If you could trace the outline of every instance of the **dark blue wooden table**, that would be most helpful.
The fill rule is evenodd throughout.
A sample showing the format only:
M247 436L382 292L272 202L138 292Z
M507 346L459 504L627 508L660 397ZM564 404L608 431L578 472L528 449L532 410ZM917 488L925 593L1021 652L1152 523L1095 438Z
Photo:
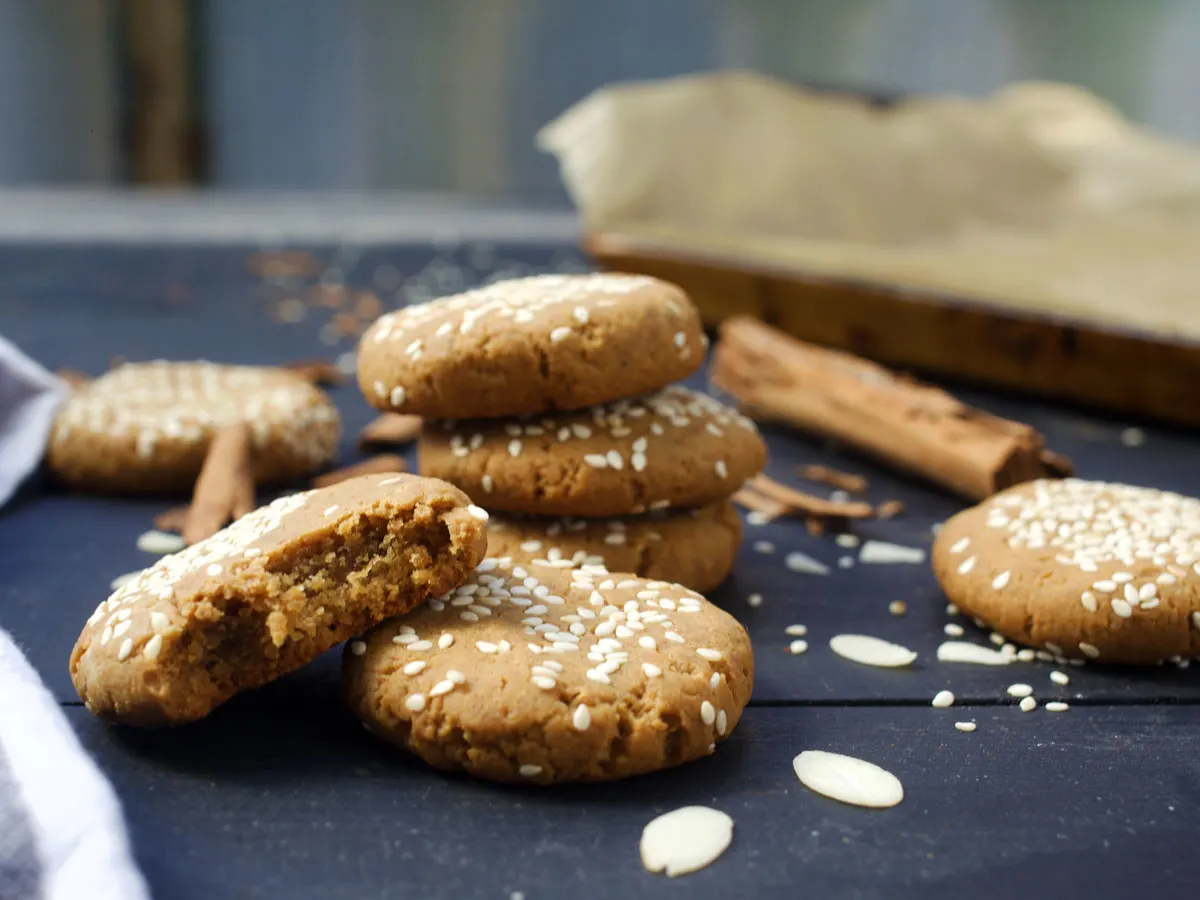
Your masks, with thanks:
M958 621L971 641L989 640L968 621L951 618L927 565L837 565L854 552L789 521L749 529L734 577L712 597L747 624L756 648L757 680L751 707L735 735L710 760L621 784L546 790L500 787L438 773L368 737L338 702L336 655L232 702L201 723L174 731L143 733L105 726L82 709L66 675L67 656L78 631L115 576L152 562L134 543L165 503L71 496L39 481L0 515L0 622L23 647L123 800L139 862L158 898L524 897L846 897L1183 896L1193 891L1190 857L1200 825L1200 679L1195 670L1068 668L1069 686L1051 683L1052 664L1034 663L997 668L939 664L934 656L947 622ZM312 277L264 277L247 267L255 247L0 246L0 332L45 364L100 373L116 355L270 364L349 352L354 344L327 326L336 310L306 306L302 322L278 321L318 281L376 293L387 306L459 289L486 278L582 268L585 262L567 246L466 244L444 239L435 245L309 248L320 264ZM1033 423L1088 476L1200 493L1200 438L1011 397L959 389L958 394L987 410ZM934 525L962 507L958 500L831 447L771 430L772 475L793 482L798 463L819 462L868 475L873 500L902 499L908 512L895 520L863 525L858 536L928 549ZM717 806L735 818L734 844L713 867L673 882L644 872L636 851L641 828L655 814L690 803ZM906 784L906 801L885 812L845 807L811 794L795 780L790 760L805 748L861 755L893 771ZM910 671L863 668L831 654L828 639L849 630L896 640L921 654ZM353 435L372 415L354 388L334 390L345 420L344 462L354 460ZM1004 688L1015 681L1033 685L1039 700L1068 699L1066 713L1018 712ZM792 573L783 562L794 549L830 564L827 577ZM806 624L809 652L792 656L786 626ZM952 709L932 709L928 701L943 688L959 697ZM1139 426L1142 444L1121 439L1129 426ZM954 730L961 719L978 723L971 735ZM888 613L897 599L908 606L905 616Z

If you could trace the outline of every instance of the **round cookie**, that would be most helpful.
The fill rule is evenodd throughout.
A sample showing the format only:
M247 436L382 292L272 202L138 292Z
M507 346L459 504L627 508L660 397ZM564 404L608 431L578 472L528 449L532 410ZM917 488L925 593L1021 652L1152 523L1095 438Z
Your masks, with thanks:
M461 583L485 554L487 514L448 484L411 475L368 475L319 490L286 496L247 515L214 536L164 558L113 593L88 620L70 656L70 676L80 696L92 713L134 725L153 726L198 720L238 691L258 686L300 666L336 644Z
M643 578L677 583L702 593L717 587L731 573L742 535L741 518L728 500L694 510L649 513L638 517L607 519L516 517L493 516L489 523L489 556L512 557L515 561L562 567L597 565L615 572L629 572Z
M1117 663L1145 664L1200 656L1200 500L1153 489L1075 479L1036 481L1011 488L948 520L935 541L931 562L948 599L1010 640L1046 649L1055 655Z
M766 449L752 421L710 397L675 385L648 397L622 400L590 409L520 420L482 420L430 423L423 432L418 447L421 473L455 483L488 509L534 514L594 517L626 515L673 507L699 507L728 497L765 465Z
M650 277L614 274L546 275L506 281L383 315L363 336L358 355L358 381L367 400L378 408L439 418L484 418L577 409L623 397L647 393L689 376L701 365L707 344L697 310L679 287Z
M200 471L210 442L220 428L245 422L250 428L255 481L282 481L308 474L326 465L336 453L341 427L337 410L325 393L287 370L195 362L157 361L124 365L75 390L57 413L47 453L49 467L60 479L75 488L105 492L142 493L190 490Z
M753 658L749 638L739 622L700 596L679 586L610 574L596 567L571 569L519 564L506 558L488 557L465 584L402 619L390 621L348 646L343 658L343 678L349 704L373 733L413 752L438 769L460 768L485 779L542 783L616 779L659 770L704 756L733 731L752 690Z

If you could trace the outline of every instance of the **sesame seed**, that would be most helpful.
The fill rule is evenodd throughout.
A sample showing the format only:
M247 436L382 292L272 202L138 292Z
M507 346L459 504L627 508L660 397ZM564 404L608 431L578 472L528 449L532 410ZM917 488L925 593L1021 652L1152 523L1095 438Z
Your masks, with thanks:
M1066 686L1069 682L1069 677L1063 672L1055 670L1050 673L1050 680L1056 684Z
M557 682L554 677L540 675L532 677L531 681L535 686L543 690L552 690L557 687Z
M808 648L808 642L802 639L798 639L790 642L789 647L789 652L793 655L800 655L806 652Z
M609 679L607 674L594 668L586 671L585 676L590 680L604 684L611 684L611 680Z
M152 629L157 632L165 630L169 625L169 618L164 613L157 611L150 612L150 620Z
M1011 573L1009 570L1005 570L994 578L992 582L993 589L999 590L1005 587L1010 582Z
M645 649L652 650L657 650L657 644L654 638L648 635L644 635L638 638L639 645Z
M420 660L410 662L404 666L402 670L405 675L417 675L427 667L427 662Z
M355 656L363 656L366 651L366 644L358 639L350 643L350 651Z
M648 677L659 677L662 673L661 668L651 663L643 662L642 667L643 673Z
M212 576L217 576L221 574L223 570L222 566L214 563L209 565L206 570L207 575Z
M143 656L148 660L153 661L159 656L163 643L163 639L161 634L155 634L148 640L143 649Z
M710 701L704 700L701 705L701 718L705 725L711 725L715 722L716 714L715 709Z
M492 493L494 488L494 482L492 476L488 474L484 474L481 478L481 486L485 493Z
M1050 701L1044 705L1047 712L1066 712L1069 708L1069 704L1061 701Z
M430 697L435 697L443 695L451 691L455 686L454 682L448 679L444 679L436 683L429 693Z
M426 704L426 699L424 694L420 693L413 693L408 696L405 701L405 707L410 711L416 712L424 709ZM447 682L440 682L439 686L443 684L447 684Z
M785 627L785 633L790 636L801 637L807 635L807 627L802 624L795 624Z
M709 683L710 689L715 690L719 687L723 676L718 672L713 672L710 678Z
M606 458L608 466L615 470L621 470L623 467L623 459L620 453L615 450L609 450L606 455Z
M727 465L724 460L718 460L715 465L715 471L719 478L725 479L728 477L729 473Z
M747 596L746 601L749 607L756 608L762 605L763 597L760 593L754 593Z
M406 389L402 386L395 386L391 391L389 397L390 405L394 408L402 407L405 403L406 399Z
M587 731L591 723L591 715L588 707L582 704L577 706L572 717L573 726L578 731Z
M1007 688L1008 695L1017 698L1024 698L1032 695L1033 689L1030 685L1022 683L1014 683Z
M957 570L959 574L968 574L974 567L977 558L974 556L969 557L960 564Z
M1114 614L1122 618L1131 618L1133 610L1130 604L1123 600L1114 598L1111 602L1111 607Z
M955 723L955 727L959 732L968 733L974 732L977 726L975 722L971 721L961 721Z
M416 651L418 652L432 649L433 645L431 641L427 640L418 640L407 645L407 649L411 651Z
M481 521L488 521L489 517L487 511L478 506L472 504L467 508L470 515L474 518Z
M970 544L970 537L963 537L952 545L949 552L956 555L962 553Z
M1021 700L1019 707L1022 712L1030 712L1037 708L1037 701L1031 696L1027 696Z
M608 467L608 458L603 454L585 454L584 461L587 465L597 469L603 469Z
M326 508L323 512L323 517L328 517L339 509L338 505L334 504Z
M964 629L959 625L955 623L949 623L944 626L943 630L946 635L953 637L961 637L964 633Z
M888 607L890 613L895 616L902 616L906 614L907 610L907 604L903 601L892 601Z
M1098 648L1091 644L1084 642L1080 642L1078 645L1080 651L1090 658L1099 658L1099 652Z
M508 445L508 452L510 456L515 458L520 456L522 449L522 442L518 439L512 439Z
M130 656L133 646L132 638L126 638L120 646L117 656L118 661L125 661Z
M936 708L946 708L952 706L955 701L955 695L951 692L947 690L943 690L938 692L932 700L931 705Z
M558 343L564 340L571 335L572 332L570 327L562 326L552 330L550 333L550 339L552 343Z
M540 774L543 770L542 766L531 764L524 764L519 767L519 774L524 777L534 777Z
M484 641L476 641L476 646L479 651L485 653L493 654L498 651L498 647L495 643Z

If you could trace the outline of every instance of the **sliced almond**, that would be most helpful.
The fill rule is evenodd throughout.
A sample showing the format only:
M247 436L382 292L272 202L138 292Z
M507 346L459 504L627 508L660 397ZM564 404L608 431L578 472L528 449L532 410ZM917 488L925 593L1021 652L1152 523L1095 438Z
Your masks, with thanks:
M872 636L853 634L839 634L830 639L830 648L839 656L864 665L888 668L897 668L910 665L917 659L918 653L907 648Z
M655 818L644 827L640 844L640 853L644 867L651 872L663 872L670 877L686 874L706 867L718 858L731 844L734 821L725 813L708 807L690 806L677 809Z
M903 785L893 774L871 763L854 757L823 751L804 751L794 758L793 767L798 778L805 786L823 795L847 804L872 808L887 808L899 804L904 798Z

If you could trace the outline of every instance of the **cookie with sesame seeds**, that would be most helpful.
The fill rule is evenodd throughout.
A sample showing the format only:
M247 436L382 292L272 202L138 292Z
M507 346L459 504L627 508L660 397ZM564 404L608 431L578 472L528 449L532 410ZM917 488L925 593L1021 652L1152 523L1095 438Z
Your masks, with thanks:
M690 375L701 365L707 344L699 314L685 293L674 285L650 277L615 274L543 275L507 281L385 314L363 336L358 355L358 381L369 402L381 409L439 418L484 418L577 409L624 397L651 392Z
M256 687L300 666L331 647L460 584L485 554L487 514L449 484L406 474L364 476L322 489L286 496L247 515L215 535L161 560L118 588L89 618L70 656L70 677L88 709L100 716L139 726L169 725L199 719L239 691Z
M598 566L564 569L489 556L464 584L407 616L386 623L345 648L342 679L349 704L371 732L416 754L437 769L462 769L482 779L543 784L616 779L656 771L705 756L732 733L752 692L753 653L746 631L728 614L682 586L609 573Z
M341 427L337 409L325 393L297 375L283 369L194 362L155 362L125 364L76 389L58 411L47 451L48 466L57 477L74 488L91 491L139 494L190 490L201 469L209 445L220 428L244 422L251 430L253 474L257 483L279 482L309 474L325 466L336 454Z
M734 506L726 500L694 510L652 512L641 516L607 519L554 518L495 515L490 519L488 555L500 557L508 556L521 563L536 563L563 568L584 565L600 565L612 571L635 573L638 577L678 583L702 593L715 588L727 578L733 566L742 536L742 522Z
M945 593L956 606L1010 640L1047 650L1054 656L1130 664L1181 662L1200 655L1200 499L1147 488L1077 479L1035 481L1009 489L948 520L937 536L932 555L933 569Z
M703 506L728 497L765 465L766 448L754 424L735 410L706 395L676 385L642 398L621 400L588 409L521 419L428 423L417 445L421 472L456 484L489 510L546 515L592 517L633 515L672 507L687 508Z

